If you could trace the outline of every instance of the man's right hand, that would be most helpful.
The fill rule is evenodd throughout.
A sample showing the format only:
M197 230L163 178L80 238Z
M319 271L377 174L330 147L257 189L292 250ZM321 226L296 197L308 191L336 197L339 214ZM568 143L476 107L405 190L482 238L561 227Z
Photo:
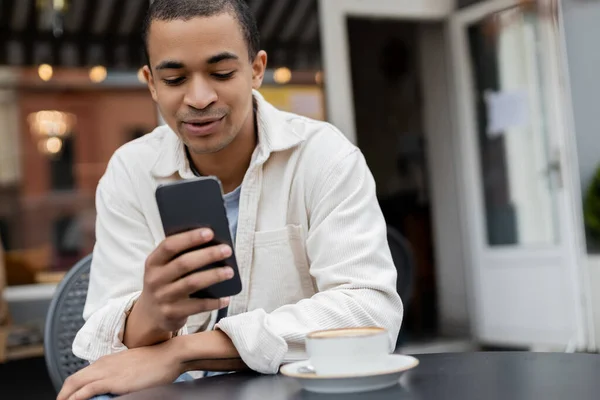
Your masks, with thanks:
M229 267L221 267L193 273L192 272L207 265L227 259L232 253L230 246L224 245L213 246L179 255L183 252L211 241L214 235L210 229L200 229L171 236L165 239L146 259L143 289L127 320L124 337L124 344L130 348L151 345L169 339L171 334L184 326L189 316L226 307L230 299L197 299L188 297L193 293L233 277L233 269Z

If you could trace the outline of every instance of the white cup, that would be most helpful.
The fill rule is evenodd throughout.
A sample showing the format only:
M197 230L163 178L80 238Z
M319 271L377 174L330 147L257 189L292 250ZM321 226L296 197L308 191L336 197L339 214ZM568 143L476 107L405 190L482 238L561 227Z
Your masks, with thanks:
M384 328L374 327L366 327L364 328L349 328L319 331L309 333L306 337L306 350L310 359L310 363L316 374L338 376L367 374L380 368L389 354L391 346L387 332Z

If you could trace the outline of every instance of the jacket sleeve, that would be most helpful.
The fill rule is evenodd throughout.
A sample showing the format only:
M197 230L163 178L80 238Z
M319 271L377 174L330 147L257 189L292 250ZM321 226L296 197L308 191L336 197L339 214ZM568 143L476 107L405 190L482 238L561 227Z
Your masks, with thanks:
M311 331L344 327L379 326L388 329L391 352L394 348L403 316L403 305L396 291L397 273L391 257L386 232L386 224L376 198L374 180L360 151L354 149L335 164L326 176L317 183L310 200L308 237L306 243L311 275L316 282L318 293L293 305L287 305L268 313L261 309L225 318L217 326L230 337L246 365L260 373L276 373L282 363L305 357L304 348L305 335Z
M76 336L73 345L73 353L80 358L93 362L105 355L125 350L126 346L122 343L126 315L142 291L145 260L156 246L144 216L134 197L133 184L128 177L126 166L115 156L110 162L106 172L99 183L96 195L96 242L93 253L89 285L83 316L86 322ZM183 329L180 334L186 333Z

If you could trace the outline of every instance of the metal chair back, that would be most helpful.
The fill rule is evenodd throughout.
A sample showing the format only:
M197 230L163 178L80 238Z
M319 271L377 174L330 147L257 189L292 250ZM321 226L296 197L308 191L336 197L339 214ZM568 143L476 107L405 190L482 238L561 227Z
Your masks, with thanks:
M66 378L88 365L87 361L77 358L72 352L72 343L77 333L84 324L83 311L86 300L87 294L92 256L90 254L78 262L66 275L57 288L54 296L49 307L45 323L44 342L45 359L49 375L56 390L60 391Z

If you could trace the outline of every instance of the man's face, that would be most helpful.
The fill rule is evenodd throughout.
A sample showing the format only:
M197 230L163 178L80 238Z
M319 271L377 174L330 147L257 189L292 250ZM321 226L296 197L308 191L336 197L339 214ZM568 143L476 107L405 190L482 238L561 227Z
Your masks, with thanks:
M266 53L260 52L253 62L249 61L247 46L237 20L227 12L216 16L183 20L163 21L155 20L151 24L148 36L148 52L150 63L144 70L153 98L157 103L164 119L193 153L202 154L218 152L231 143L252 117L252 89L258 89L262 83L266 62Z

